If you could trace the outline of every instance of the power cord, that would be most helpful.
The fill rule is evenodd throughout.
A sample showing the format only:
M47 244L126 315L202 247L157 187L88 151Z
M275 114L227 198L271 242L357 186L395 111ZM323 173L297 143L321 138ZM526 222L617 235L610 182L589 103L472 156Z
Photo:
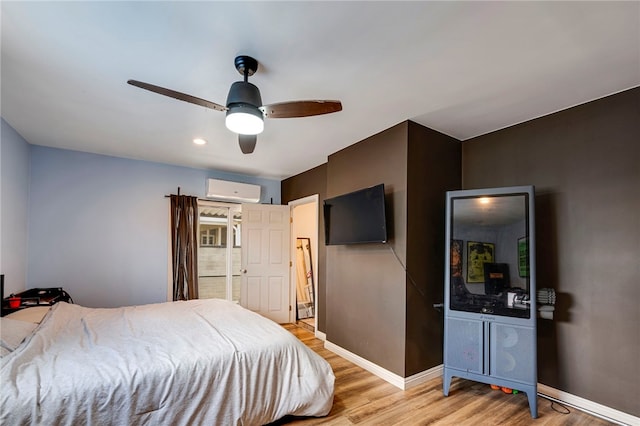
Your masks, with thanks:
M538 392L538 396L547 400L550 401L550 407L552 410L564 415L567 415L571 413L571 410L565 405L558 400L554 398L544 394ZM563 409L562 411L556 408L555 405L559 406Z
M409 279L411 283L421 296L426 300L426 296L422 290L418 286L413 278L391 245L389 244L388 246ZM444 308L444 303L436 303L432 305L436 311L442 313Z
M571 412L568 407L567 407L562 404L552 401L550 401L550 406L552 410L564 415L567 415L571 413ZM564 411L561 411L554 407L557 405L564 409Z
M388 246L403 269L412 284L422 297L426 299L426 296L422 290L420 289L402 261L397 254L393 248L392 245L388 244Z

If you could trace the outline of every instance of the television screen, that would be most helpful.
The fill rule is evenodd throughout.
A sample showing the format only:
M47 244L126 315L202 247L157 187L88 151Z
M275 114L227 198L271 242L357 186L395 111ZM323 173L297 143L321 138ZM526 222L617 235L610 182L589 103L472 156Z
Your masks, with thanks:
M387 235L384 190L384 184L374 186L325 200L324 205L325 233L325 245L338 245L364 243L387 242Z

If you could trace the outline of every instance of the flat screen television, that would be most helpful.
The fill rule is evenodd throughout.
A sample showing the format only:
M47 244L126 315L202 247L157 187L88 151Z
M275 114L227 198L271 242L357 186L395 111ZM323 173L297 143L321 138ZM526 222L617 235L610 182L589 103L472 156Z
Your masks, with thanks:
M365 243L383 243L387 241L387 232L385 207L384 184L374 186L324 200L325 241L325 245L341 245Z

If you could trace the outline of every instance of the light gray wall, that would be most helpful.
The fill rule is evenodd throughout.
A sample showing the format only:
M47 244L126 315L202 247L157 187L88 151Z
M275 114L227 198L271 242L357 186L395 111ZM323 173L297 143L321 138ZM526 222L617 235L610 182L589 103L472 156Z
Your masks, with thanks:
M1 123L0 164L0 273L5 274L5 295L25 290L27 267L26 257L27 249L27 221L29 182L30 145L10 126L2 118Z
M91 307L110 307L161 302L167 300L169 227L169 199L164 196L176 192L179 186L182 194L204 196L206 178L213 178L229 180L262 185L262 199L280 204L280 182L241 175L153 163L37 146L31 146L31 187L29 200L28 273L27 288L61 286L70 293L76 303Z

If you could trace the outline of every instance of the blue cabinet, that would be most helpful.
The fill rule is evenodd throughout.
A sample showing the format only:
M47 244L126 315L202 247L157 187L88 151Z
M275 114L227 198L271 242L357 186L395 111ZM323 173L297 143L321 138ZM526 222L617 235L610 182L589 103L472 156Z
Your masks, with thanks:
M537 397L535 243L534 187L530 186L454 191L447 192L444 357L443 392L448 397L452 377L457 377L510 388L527 394L531 416L537 418Z

